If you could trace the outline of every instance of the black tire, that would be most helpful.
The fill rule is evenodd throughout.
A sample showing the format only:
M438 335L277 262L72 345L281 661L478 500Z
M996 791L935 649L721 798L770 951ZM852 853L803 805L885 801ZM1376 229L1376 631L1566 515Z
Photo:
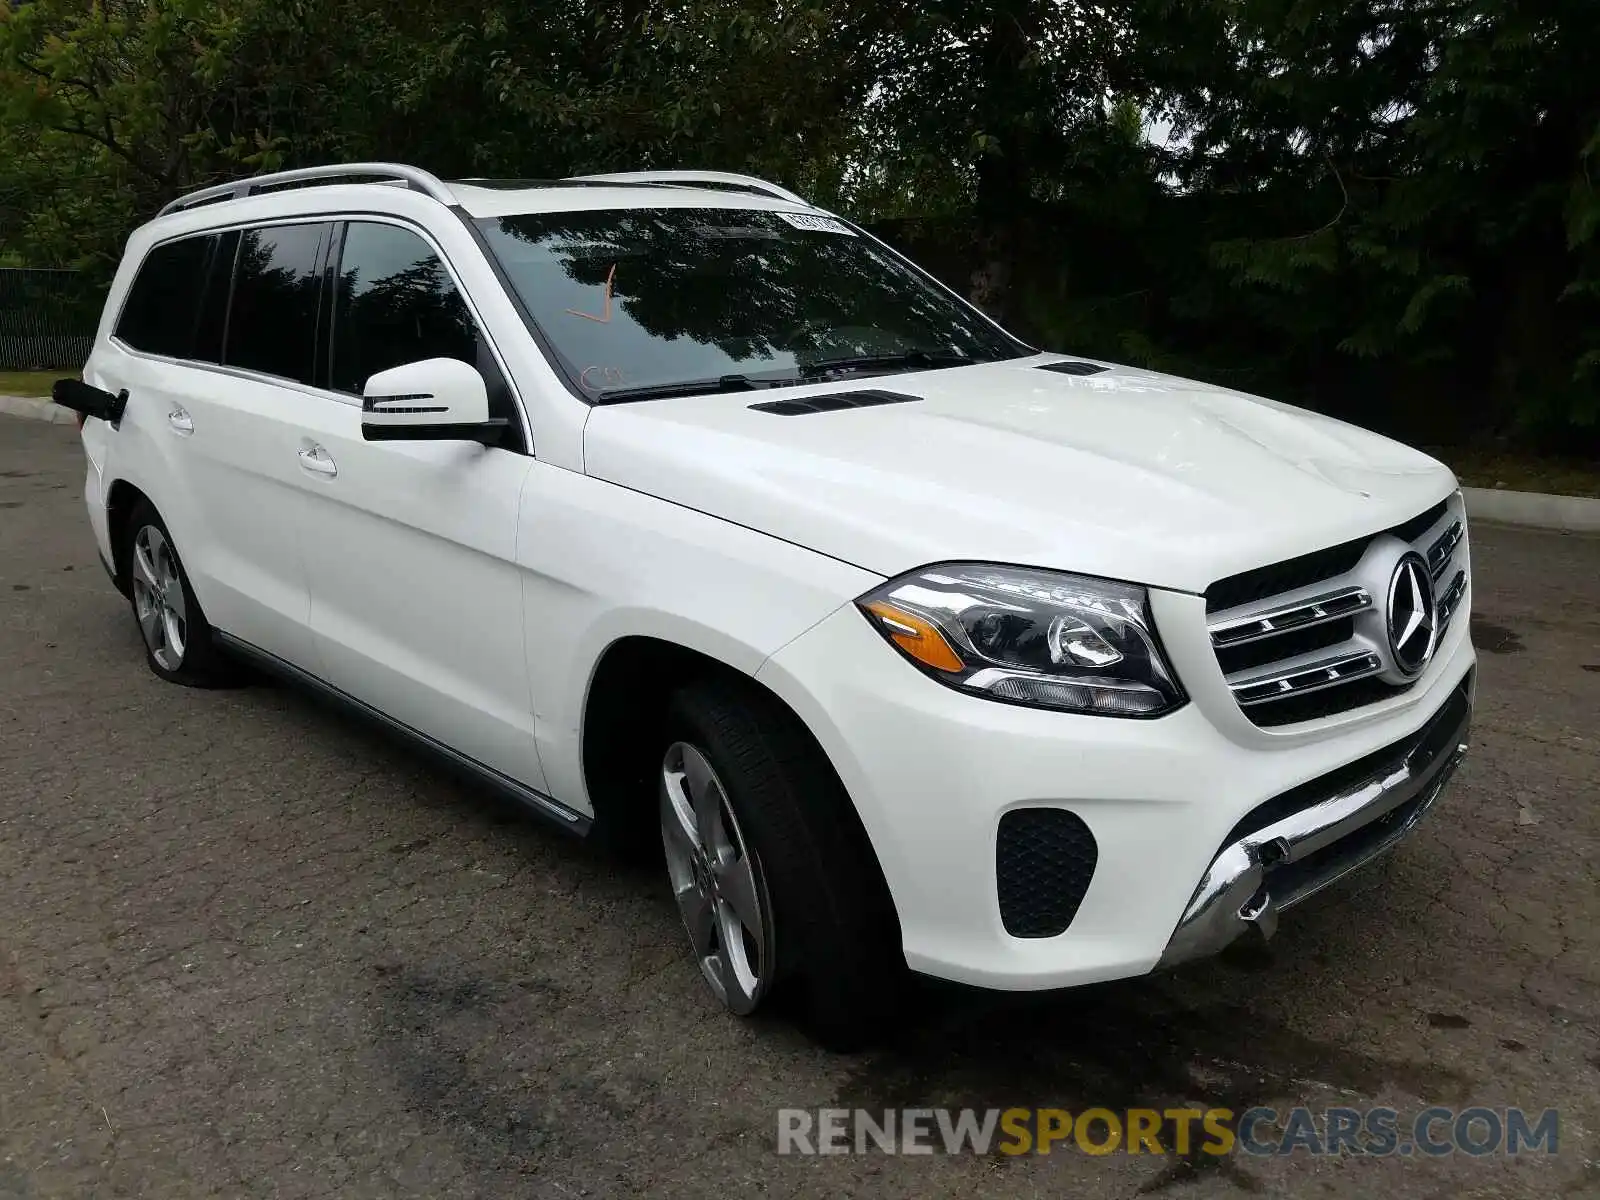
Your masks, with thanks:
M755 685L709 678L683 687L671 700L668 729L671 738L699 748L719 776L735 819L759 860L773 912L777 973L766 999L789 1001L804 1028L823 1046L842 1052L858 1050L877 1040L896 1011L907 977L895 912L880 867L847 793L823 754L792 713Z
M123 528L123 542L118 551L127 574L129 602L145 648L147 664L155 675L169 682L192 687L222 687L232 681L231 664L223 657L169 532L158 511L146 500L138 501ZM163 561L169 555L177 586L181 591L184 635L180 652L170 643L162 649L152 645L152 637L140 615L147 588L135 560L136 550L146 529L159 533Z

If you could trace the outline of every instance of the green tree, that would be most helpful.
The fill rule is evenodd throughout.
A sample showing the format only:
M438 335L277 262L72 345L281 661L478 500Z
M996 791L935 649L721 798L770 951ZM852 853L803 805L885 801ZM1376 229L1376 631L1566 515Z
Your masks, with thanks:
M1600 343L1594 318L1600 200L1593 183L1600 140L1600 76L1592 66L1600 9L1579 0L1452 0L1424 5L1409 0L1178 2L1157 8L1185 37L1158 47L1170 109L1190 139L1176 167L1186 189L1212 198L1214 212L1237 233L1213 239L1213 262L1235 286L1268 302L1249 307L1250 319L1275 330L1301 376L1325 366L1330 351L1388 364L1392 373L1433 392L1425 403L1455 408L1454 419L1479 430L1594 423L1600 416Z

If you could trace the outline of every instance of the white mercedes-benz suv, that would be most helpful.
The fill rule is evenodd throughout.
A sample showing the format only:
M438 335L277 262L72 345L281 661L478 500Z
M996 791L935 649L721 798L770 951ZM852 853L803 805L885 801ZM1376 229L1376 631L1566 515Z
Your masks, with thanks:
M265 176L184 196L131 235L82 378L57 383L56 401L81 413L89 519L108 570L131 604L156 674L179 684L212 684L243 658L351 705L570 831L661 856L699 969L717 1000L741 1015L782 994L822 1038L845 1042L888 1012L905 969L994 989L1048 989L1140 974L1272 932L1281 913L1392 846L1418 823L1460 758L1474 695L1464 504L1450 470L1416 450L1325 417L1214 386L1030 348L859 227L761 179L706 172L647 172L544 182L444 181L410 166L351 164Z

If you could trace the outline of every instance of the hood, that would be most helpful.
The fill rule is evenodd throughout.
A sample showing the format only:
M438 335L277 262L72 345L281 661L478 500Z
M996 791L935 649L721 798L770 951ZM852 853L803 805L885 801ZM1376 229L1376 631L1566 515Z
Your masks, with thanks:
M1110 365L1103 373L1075 376L1037 369L1063 356L1044 356L784 389L645 401L593 408L584 433L587 474L717 516L889 577L940 560L983 560L1050 567L1197 593L1219 578L1372 533L1415 516L1456 489L1453 474L1432 458L1379 435L1294 407L1179 378ZM754 410L751 404L875 389L915 397L915 401L789 416Z

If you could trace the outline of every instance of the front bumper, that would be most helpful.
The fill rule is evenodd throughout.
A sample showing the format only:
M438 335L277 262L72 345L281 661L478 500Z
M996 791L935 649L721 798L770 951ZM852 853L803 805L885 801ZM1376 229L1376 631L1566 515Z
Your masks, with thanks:
M1198 611L1162 626L1192 702L1157 720L1125 720L1042 711L967 696L929 680L888 649L853 606L846 606L769 658L757 677L789 703L818 738L854 801L895 901L906 962L915 971L1003 991L1059 988L1136 975L1218 948L1251 927L1266 931L1274 915L1382 850L1412 827L1456 761L1459 728L1434 729L1434 719L1460 690L1470 706L1473 657L1465 617L1453 621L1425 675L1400 699L1299 728L1260 730L1249 723L1228 695ZM1067 809L1089 828L1097 850L1090 880L1065 930L1050 936L1013 936L1002 920L997 850L1002 818L1017 809ZM1430 762L1381 755L1447 734L1457 739ZM1251 922L1242 917L1265 883L1269 900ZM1312 797L1292 813L1271 806L1284 796ZM1203 607L1202 599L1169 594L1162 603ZM1265 830L1301 812L1308 814L1263 837ZM1192 645L1165 630L1193 630Z
M1466 677L1441 709L1415 734L1340 771L1266 803L1240 827L1207 869L1157 965L1165 967L1214 954L1252 930L1267 939L1275 932L1279 914L1387 852L1419 824L1464 756L1472 706L1472 676Z

